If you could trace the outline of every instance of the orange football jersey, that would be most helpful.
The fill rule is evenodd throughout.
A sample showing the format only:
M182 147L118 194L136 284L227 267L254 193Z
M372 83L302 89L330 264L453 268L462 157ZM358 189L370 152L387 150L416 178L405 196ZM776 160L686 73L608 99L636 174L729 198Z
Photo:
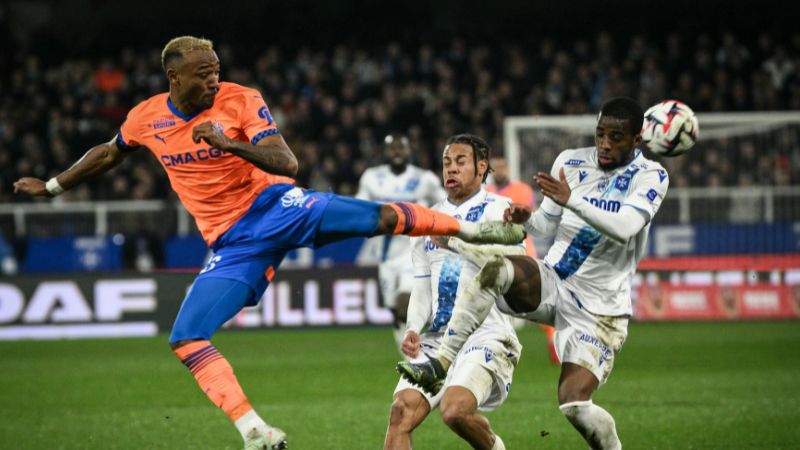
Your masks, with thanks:
M278 183L295 183L291 178L268 174L244 159L212 147L203 141L195 143L192 138L192 128L209 120L230 138L254 144L264 137L278 133L278 129L259 91L223 81L215 98L213 106L189 116L182 115L172 103L168 93L156 95L140 103L130 111L117 136L117 144L122 150L145 146L153 153L167 172L171 185L188 211L195 219L198 227L209 247L242 216L246 213L254 200L267 186Z

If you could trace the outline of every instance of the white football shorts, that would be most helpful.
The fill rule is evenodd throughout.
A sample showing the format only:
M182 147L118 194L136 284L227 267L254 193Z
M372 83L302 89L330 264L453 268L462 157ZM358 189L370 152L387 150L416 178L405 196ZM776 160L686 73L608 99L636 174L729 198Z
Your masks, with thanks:
M468 389L475 397L480 410L485 411L492 411L502 404L506 399L512 383L513 372L519 357L521 348L512 344L508 345L500 341L483 339L477 340L470 339L458 354L449 371L443 387L437 395L433 397L425 393L418 387L401 378L396 386L394 394L406 389L411 389L420 392L427 400L432 410L437 408L445 391L451 386L459 386ZM440 333L426 333L421 336L421 354L410 362L422 362L428 359L425 353L434 355L439 345L441 337Z
M566 288L557 274L551 267L539 260L535 260L540 271L541 289L541 302L536 311L525 313L515 313L501 298L496 304L505 313L537 322L554 326L556 331L555 340L556 350L562 363L569 362L585 368L593 373L601 385L606 382L612 370L615 355L620 351L627 336L628 316L616 317L597 315L585 309L580 302L580 296Z

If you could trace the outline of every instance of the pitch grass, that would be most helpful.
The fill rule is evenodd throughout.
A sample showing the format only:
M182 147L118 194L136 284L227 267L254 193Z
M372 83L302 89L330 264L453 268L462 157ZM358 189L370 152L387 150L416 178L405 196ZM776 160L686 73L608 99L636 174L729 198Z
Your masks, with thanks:
M626 449L796 449L800 440L800 323L796 322L750 323L631 324L629 338L608 384L594 398L614 415ZM168 349L165 337L146 339L41 342L0 342L0 449L241 449L240 437L224 415L210 404L189 374ZM347 329L341 330L265 331L220 333L214 342L232 363L253 404L267 420L286 429L293 449L376 449L382 446L392 391L398 378L392 368L398 358L388 329ZM555 393L558 370L547 361L542 334L532 326L520 332L525 348L508 401L489 418L509 449L582 449L587 447L558 411ZM459 449L468 447L444 426L436 412L414 435L417 449Z

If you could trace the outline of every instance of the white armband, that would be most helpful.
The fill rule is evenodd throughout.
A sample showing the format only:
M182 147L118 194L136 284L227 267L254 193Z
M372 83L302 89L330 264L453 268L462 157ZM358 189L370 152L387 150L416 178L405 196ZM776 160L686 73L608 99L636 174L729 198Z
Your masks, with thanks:
M46 182L45 186L47 191L53 196L57 196L65 192L65 189L61 186L56 177L52 177Z

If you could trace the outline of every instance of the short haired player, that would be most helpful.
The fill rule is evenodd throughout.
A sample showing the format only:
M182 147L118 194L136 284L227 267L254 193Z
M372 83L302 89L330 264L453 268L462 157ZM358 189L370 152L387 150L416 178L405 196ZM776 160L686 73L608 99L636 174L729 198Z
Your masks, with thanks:
M487 316L454 359L443 388L433 396L401 378L395 390L384 448L394 450L411 448L411 434L435 408L439 407L444 422L475 449L504 449L503 441L495 434L486 418L477 413L478 408L492 411L505 401L521 350L510 316L502 314L498 307L491 307ZM401 348L403 353L414 361L427 361L426 354L436 352L455 305L459 302L471 280L480 270L479 266L448 249L439 247L437 238L417 237L412 239L413 271L415 282L409 306L407 330ZM449 139L443 153L443 176L448 197L432 209L474 222L502 219L505 210L511 203L509 199L488 192L481 187L490 170L488 144L474 135L456 135ZM505 248L508 253L525 255L525 244Z
M423 364L399 363L407 378L429 390L435 389L466 339L480 324L497 301L503 312L556 326L556 347L562 362L558 391L559 409L594 449L620 449L621 445L612 415L592 402L593 392L606 381L612 370L615 356L621 349L627 335L628 320L632 312L630 289L636 267L644 252L649 226L666 194L669 182L667 173L659 163L645 158L637 147L641 144L642 108L633 99L618 97L604 102L597 122L594 147L566 150L557 157L550 174L541 172L534 178L546 198L534 215L525 207L514 205L506 211L506 219L523 224L529 232L555 236L555 242L543 260L502 254L498 247L485 248L450 239L448 245L483 266L467 293L457 304L436 357Z
M172 350L189 369L208 398L226 413L241 433L247 449L269 449L286 448L285 432L267 425L253 409L244 394L229 363L209 341L218 328L245 306L257 304L286 253L296 247L315 247L348 237L388 234L430 235L453 234L475 240L514 242L523 238L524 231L499 224L473 224L409 203L379 204L295 187L293 179L299 164L280 134L260 92L234 83L220 82L220 62L209 40L186 36L172 39L162 51L162 65L169 83L169 92L155 95L133 107L115 138L90 149L79 161L59 175L46 181L26 176L14 183L15 191L35 196L54 196L120 164L131 151L144 147L153 153L167 173L173 189L197 222L198 228L215 255L197 277L182 304L169 339Z

